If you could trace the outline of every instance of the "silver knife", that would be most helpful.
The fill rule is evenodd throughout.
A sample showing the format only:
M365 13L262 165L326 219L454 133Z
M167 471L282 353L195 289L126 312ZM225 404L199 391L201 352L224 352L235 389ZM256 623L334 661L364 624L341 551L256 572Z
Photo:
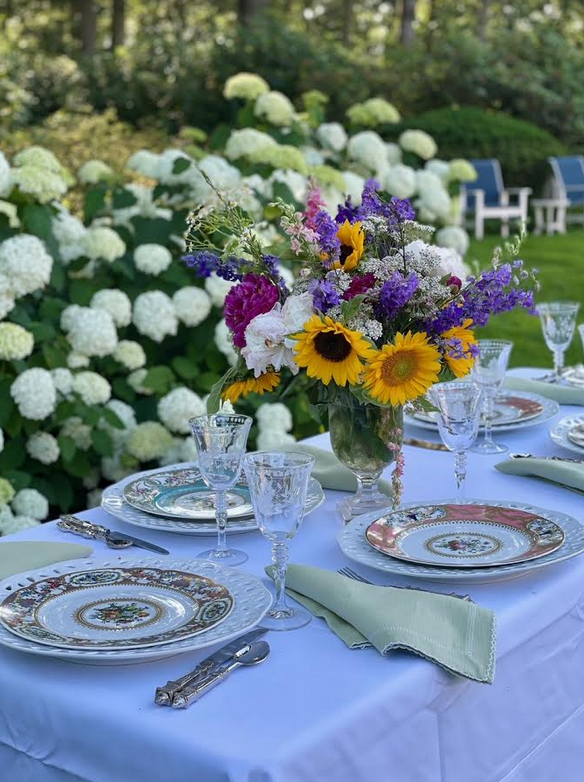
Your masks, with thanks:
M156 688L155 701L158 705L171 706L173 696L183 688L200 682L213 671L232 658L243 648L247 647L260 638L268 631L264 628L257 628L232 641L202 661L193 669L176 680L170 680L163 686Z
M139 538L120 532L111 530L101 525L95 524L89 521L81 519L71 514L65 514L61 518L57 525L61 530L82 536L91 539L103 540L110 548L119 549L134 545L138 547L158 553L168 555L169 551L161 547Z

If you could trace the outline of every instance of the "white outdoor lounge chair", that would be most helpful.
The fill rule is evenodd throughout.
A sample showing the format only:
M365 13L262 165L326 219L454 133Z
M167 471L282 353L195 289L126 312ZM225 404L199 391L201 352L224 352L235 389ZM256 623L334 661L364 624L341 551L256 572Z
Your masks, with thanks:
M474 214L474 230L476 238L480 239L484 238L484 221L490 219L501 220L501 234L504 238L509 236L509 220L515 220L526 223L528 214L528 200L532 190L526 187L518 188L505 188L499 163L497 159L470 160L477 171L479 177L473 182L468 184L462 188L461 199L462 215Z
M576 155L577 156L554 157L548 158L553 173L552 188L552 194L554 198L567 200L571 209L577 210L572 213L568 211L566 217L567 222L584 223L584 156Z

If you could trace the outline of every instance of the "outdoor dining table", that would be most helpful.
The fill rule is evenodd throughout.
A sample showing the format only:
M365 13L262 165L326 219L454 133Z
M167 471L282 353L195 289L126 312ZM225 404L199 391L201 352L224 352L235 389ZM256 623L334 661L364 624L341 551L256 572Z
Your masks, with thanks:
M478 684L452 674L416 655L396 651L383 658L375 649L351 650L318 619L298 631L266 634L272 653L263 665L234 672L228 680L185 711L159 707L153 701L155 687L184 673L216 647L141 665L93 666L48 659L0 648L0 781L7 782L520 782L580 782L584 775L584 557L577 557L516 580L456 587L496 613L498 629L496 674L493 685ZM499 473L493 466L502 458L469 454L467 495L472 498L525 502L571 514L584 523L584 496L541 481ZM393 578L347 560L335 540L342 523L334 507L343 494L327 491L324 505L307 517L291 546L291 561L334 570L348 565L378 584L417 584L413 579ZM454 495L452 454L406 446L405 501L443 499ZM514 452L566 455L548 439L550 423L498 435ZM142 535L180 558L195 556L209 540L149 530ZM269 545L258 531L237 536L237 545L250 555L243 568L265 579L264 568L269 561ZM65 540L53 522L13 535L10 540ZM81 516L135 534L143 533L94 508ZM95 562L118 556L99 542L92 542ZM417 583L437 591L453 591L453 584ZM310 440L316 445L330 447L326 433ZM563 405L559 417L583 410ZM145 555L135 548L124 552L124 556ZM415 434L438 441L432 432Z

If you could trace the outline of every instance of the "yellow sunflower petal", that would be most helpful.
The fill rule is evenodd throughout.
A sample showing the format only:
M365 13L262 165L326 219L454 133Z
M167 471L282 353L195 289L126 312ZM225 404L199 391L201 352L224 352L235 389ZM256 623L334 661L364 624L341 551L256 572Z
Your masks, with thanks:
M456 339L460 340L465 357L455 358L446 351L444 357L446 363L453 373L458 378L463 377L470 372L474 364L474 358L470 352L469 347L477 342L473 332L470 328L473 322L472 319L466 319L461 326L452 328L441 334L441 339Z
M241 381L235 382L223 389L222 396L224 400L229 400L233 405L241 396L245 397L250 393L254 392L260 395L273 390L279 385L281 379L279 374L275 372L268 372L261 375L257 378L251 378Z

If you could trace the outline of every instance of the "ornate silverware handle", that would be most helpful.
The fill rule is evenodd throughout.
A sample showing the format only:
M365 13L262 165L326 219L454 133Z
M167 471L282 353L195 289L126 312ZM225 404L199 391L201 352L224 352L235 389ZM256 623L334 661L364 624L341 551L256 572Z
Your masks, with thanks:
M192 686L198 683L214 669L218 665L211 660L208 660L201 663L192 670L176 680L170 680L163 686L157 687L155 695L155 702L159 705L165 705L170 706L175 695L182 689L187 686Z
M172 708L186 708L192 703L196 702L205 694L229 676L230 672L230 668L220 668L211 674L198 684L179 690L174 696L172 700Z
M58 523L58 527L63 530L74 534L78 534L84 537L92 539L105 539L107 535L108 531L105 527L88 522L71 515L64 515Z

